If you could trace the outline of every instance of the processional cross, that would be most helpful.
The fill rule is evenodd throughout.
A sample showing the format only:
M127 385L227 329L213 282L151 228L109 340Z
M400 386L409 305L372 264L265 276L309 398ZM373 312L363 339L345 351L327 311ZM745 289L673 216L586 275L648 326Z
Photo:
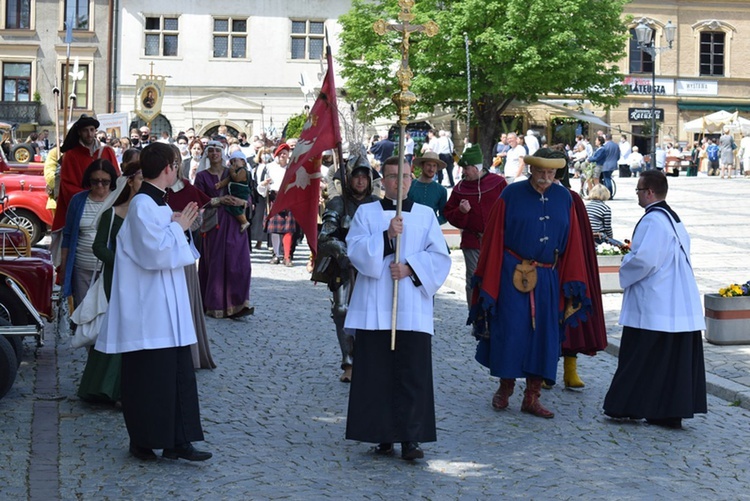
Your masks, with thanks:
M400 32L402 36L401 47L401 65L396 73L399 83L400 91L393 94L392 99L398 110L400 130L399 143L398 190L396 216L401 216L402 208L403 186L402 180L404 168L405 134L411 107L417 100L416 95L409 90L413 73L409 66L409 39L411 34L417 32L423 32L430 38L438 33L439 27L432 19L422 25L411 24L415 17L411 10L414 6L416 0L399 0L398 4L400 9L398 17L400 23L389 23L381 19L374 23L373 28L376 33L382 36L388 31ZM398 280L394 280L393 293L391 339L391 351L395 350L398 296ZM397 235L396 240L394 263L400 263L400 235Z

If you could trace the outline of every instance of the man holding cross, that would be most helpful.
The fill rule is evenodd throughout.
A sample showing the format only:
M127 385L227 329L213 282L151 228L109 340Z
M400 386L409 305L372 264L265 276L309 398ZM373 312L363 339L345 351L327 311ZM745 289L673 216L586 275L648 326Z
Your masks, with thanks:
M424 457L418 442L436 441L431 355L431 341L433 333L433 297L448 275L451 262L438 222L431 208L405 200L411 181L411 174L406 170L399 180L398 157L389 157L382 168L385 199L358 207L346 239L349 259L359 274L355 283L344 327L355 336L354 349L357 361L353 368L347 423L346 439L380 444L375 451L380 454L393 454L393 442L401 442L401 458L411 460ZM398 281L398 296L395 349L391 351L391 333L394 280ZM402 183L402 215L396 214L399 183ZM394 262L395 241L400 234L400 262Z

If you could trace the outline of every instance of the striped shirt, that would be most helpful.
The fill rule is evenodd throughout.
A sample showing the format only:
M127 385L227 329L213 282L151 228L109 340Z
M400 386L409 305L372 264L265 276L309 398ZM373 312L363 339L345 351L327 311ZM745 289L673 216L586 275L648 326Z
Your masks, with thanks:
M592 200L586 204L586 210L588 215L592 230L594 234L602 233L612 239L613 235L611 221L611 210L605 202L600 200Z

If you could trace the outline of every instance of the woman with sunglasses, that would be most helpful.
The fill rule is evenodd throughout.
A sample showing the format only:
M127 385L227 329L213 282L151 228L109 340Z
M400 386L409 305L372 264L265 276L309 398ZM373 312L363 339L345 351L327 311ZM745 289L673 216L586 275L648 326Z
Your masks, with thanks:
M106 198L116 187L117 173L112 163L105 159L96 159L88 166L83 175L82 186L84 190L73 196L67 210L62 242L60 276L64 277L62 290L63 298L72 296L74 309L80 304L89 288L95 273L101 266L92 249L98 225L98 216Z

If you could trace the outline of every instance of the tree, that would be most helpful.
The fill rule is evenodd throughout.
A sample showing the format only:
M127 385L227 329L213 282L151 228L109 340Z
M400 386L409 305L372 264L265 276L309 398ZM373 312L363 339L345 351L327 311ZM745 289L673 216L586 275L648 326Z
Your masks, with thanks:
M625 0L419 0L412 11L415 15L414 24L421 24L432 18L440 26L440 34L431 38L416 33L411 37L410 63L414 76L411 89L419 98L411 113L431 112L438 106L454 110L457 116L465 118L467 109L466 55L464 32L470 39L472 125L479 125L479 142L487 164L491 162L492 150L500 131L499 117L514 100L534 101L547 95L566 95L608 108L615 105L625 93L619 68L612 63L623 57L628 34L621 16ZM397 19L398 0L353 0L352 10L338 19L342 26L339 60L346 83L344 87L347 100L357 103L361 120L369 121L377 117L396 115L395 107L389 100L398 89L395 70L400 59L399 48L400 34L389 33L382 37L374 33L372 25L376 19Z
M290 117L284 129L284 135L286 139L293 138L299 138L302 131L303 127L306 122L308 118L307 113L302 113Z

